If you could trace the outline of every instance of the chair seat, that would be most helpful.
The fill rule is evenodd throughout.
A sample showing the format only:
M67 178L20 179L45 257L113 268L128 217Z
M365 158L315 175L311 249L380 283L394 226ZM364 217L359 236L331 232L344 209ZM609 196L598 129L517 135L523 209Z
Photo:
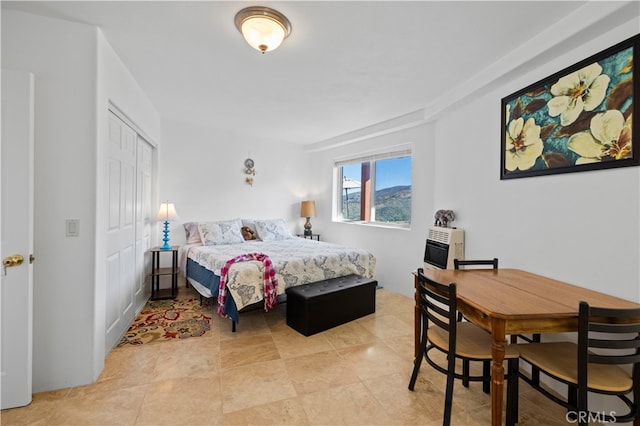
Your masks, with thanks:
M531 364L568 383L578 384L577 361L578 347L576 343L566 342L550 342L544 343L518 344L520 357ZM631 391L633 384L632 379L628 373L617 365L588 364L588 389L606 392L622 392Z
M456 345L456 354L462 357L478 360L492 360L491 347L493 341L490 334L472 323L468 322L462 322L457 324ZM444 351L448 351L448 333L440 327L430 327L427 332L427 338L429 342ZM519 354L516 346L506 345L505 352L505 359L514 358L518 358Z

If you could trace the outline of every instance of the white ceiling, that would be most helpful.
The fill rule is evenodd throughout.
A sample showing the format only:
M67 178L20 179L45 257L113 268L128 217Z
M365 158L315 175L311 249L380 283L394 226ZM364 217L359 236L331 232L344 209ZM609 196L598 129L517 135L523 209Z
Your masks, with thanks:
M500 1L494 2L466 1L257 1L142 1L2 2L3 7L95 25L99 27L164 119L202 124L255 138L309 144L325 140L421 109L455 89L585 3L581 2ZM263 55L246 44L233 22L236 12L249 5L267 5L285 14L292 23L292 33L277 50Z

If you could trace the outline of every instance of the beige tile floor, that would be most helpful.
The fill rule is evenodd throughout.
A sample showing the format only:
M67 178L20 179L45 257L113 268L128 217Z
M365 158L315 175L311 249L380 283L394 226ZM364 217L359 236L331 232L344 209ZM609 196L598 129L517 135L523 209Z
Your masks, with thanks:
M414 392L406 389L413 366L413 299L380 288L377 292L376 313L310 337L305 337L285 325L285 304L268 313L254 311L241 315L237 333L231 333L230 321L214 316L211 331L205 337L114 349L108 355L103 371L96 384L36 394L28 407L1 411L1 425L212 425L259 424L318 425L437 425L442 423L445 377L423 364ZM482 393L480 383L473 383L467 390L458 380L455 385L452 425L490 425L490 397ZM566 425L564 410L521 383L520 406L520 425ZM180 285L180 297L193 297L195 292Z

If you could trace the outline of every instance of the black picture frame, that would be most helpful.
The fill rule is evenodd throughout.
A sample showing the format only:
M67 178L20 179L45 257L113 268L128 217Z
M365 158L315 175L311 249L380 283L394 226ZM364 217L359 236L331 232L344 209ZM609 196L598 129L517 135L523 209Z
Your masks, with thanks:
M639 165L639 148L635 134L640 128L640 116L635 98L640 92L640 70L636 59L640 46L640 34L632 37L501 99L501 180L526 177Z

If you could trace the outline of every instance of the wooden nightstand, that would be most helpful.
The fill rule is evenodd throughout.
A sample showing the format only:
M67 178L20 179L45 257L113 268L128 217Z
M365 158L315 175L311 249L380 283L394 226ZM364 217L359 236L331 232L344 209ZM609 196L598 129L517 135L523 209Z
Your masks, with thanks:
M178 286L178 275L179 271L178 264L178 256L179 246L172 246L172 249L161 249L158 247L151 248L149 251L152 255L151 288L151 300L172 299L177 296ZM161 253L170 253L172 256L172 263L171 267L160 267L160 263ZM160 289L160 285L161 281L167 281L170 280L170 288L166 288Z
M297 234L297 236L302 238L309 239L315 239L318 241L320 241L320 234L305 235L303 234Z

